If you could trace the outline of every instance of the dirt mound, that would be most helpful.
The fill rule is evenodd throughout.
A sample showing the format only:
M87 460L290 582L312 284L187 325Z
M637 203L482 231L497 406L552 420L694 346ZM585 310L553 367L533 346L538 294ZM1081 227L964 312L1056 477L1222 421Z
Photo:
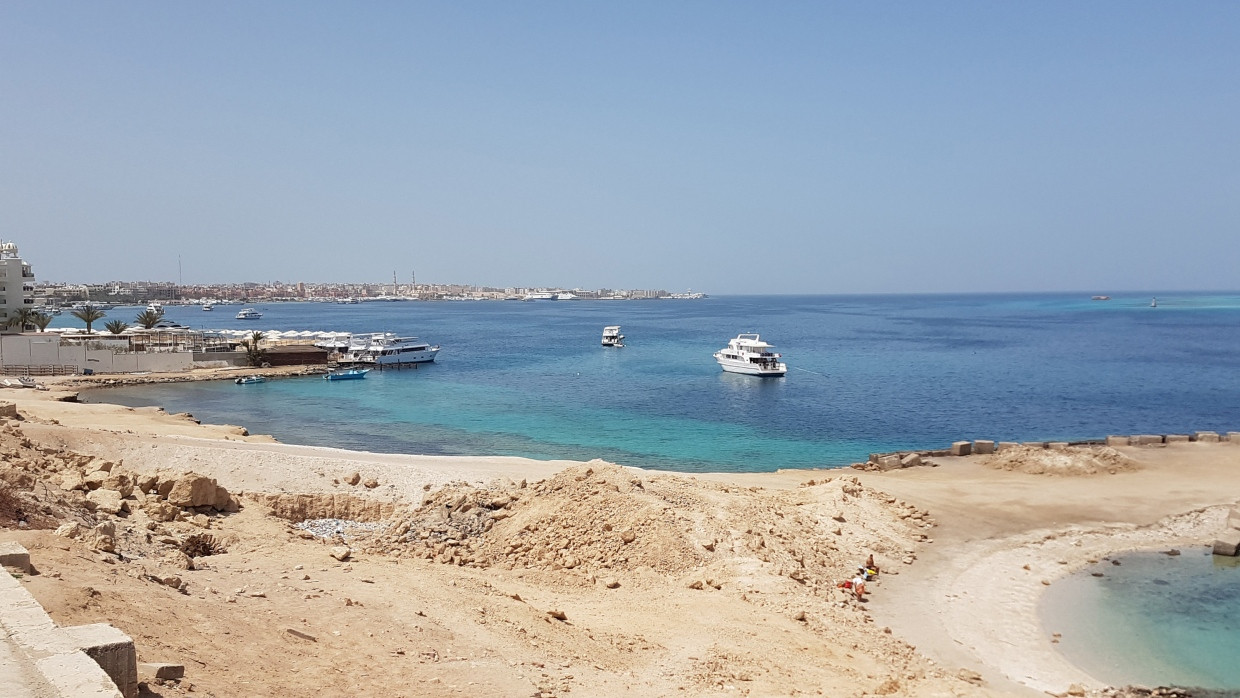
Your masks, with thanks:
M360 543L366 550L466 567L547 570L574 570L589 575L645 569L665 577L694 576L712 586L750 574L755 563L769 563L776 574L815 588L833 588L836 580L849 576L867 552L894 560L905 558L913 541L926 538L920 530L934 526L928 515L849 478L828 478L793 491L730 487L673 476L650 476L597 460L534 484L494 483L488 487L450 486L429 494L416 512L391 520L374 539ZM842 525L844 521L867 522L866 526Z
M985 463L988 467L1031 474L1067 476L1082 476L1132 471L1140 468L1135 461L1110 447L1070 447L1061 450L1019 446L1004 450L988 458Z

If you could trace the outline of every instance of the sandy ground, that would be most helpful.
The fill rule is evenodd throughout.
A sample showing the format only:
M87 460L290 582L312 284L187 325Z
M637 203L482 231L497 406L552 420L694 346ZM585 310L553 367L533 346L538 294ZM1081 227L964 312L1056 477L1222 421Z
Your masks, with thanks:
M1070 477L988 467L985 457L935 459L938 466L890 472L816 471L690 476L563 461L397 456L288 445L156 410L66 402L66 385L59 392L5 391L25 418L0 436L9 477L45 506L44 524L116 522L118 556L44 530L19 530L0 519L0 540L16 539L30 547L41 574L26 578L28 587L59 623L111 622L135 637L142 660L184 662L188 675L181 685L150 686L147 694L268 695L876 695L959 696L1030 695L1098 684L1061 658L1035 611L1044 584L1114 550L1209 543L1240 493L1240 444L1190 444L1123 450L1133 468ZM130 514L113 517L83 507L84 492L57 486L70 470L86 473L104 459L131 473L193 470L242 495L243 510L192 521L155 522L136 501ZM203 569L179 570L173 548L205 523L228 551L199 560ZM292 526L301 516L350 518L375 523L377 531L350 530L344 539L318 539ZM884 570L863 603L836 587L871 552ZM328 553L344 541L354 553L343 563ZM184 581L187 594L157 582L170 574Z

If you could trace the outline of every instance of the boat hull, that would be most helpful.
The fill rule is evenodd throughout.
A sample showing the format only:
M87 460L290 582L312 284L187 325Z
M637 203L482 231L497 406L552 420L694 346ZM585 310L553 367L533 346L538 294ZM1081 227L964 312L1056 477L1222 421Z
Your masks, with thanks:
M782 363L775 363L771 366L762 366L748 362L743 362L716 356L716 361L724 372L763 377L783 377L787 372L787 365Z
M380 366L418 364L434 362L440 347L436 346L424 350L403 352L377 356L368 351L347 353L341 358L340 363L346 364L378 365Z

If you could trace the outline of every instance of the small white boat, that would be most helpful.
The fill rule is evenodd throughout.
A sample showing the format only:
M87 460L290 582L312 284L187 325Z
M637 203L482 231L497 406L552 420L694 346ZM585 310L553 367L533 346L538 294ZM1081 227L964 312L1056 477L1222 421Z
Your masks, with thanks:
M620 333L620 326L608 326L603 329L601 342L602 346L617 347L624 347L623 343L624 335Z
M161 303L152 301L146 308L146 311L158 313L162 313L164 311L164 307Z
M214 305L210 303L204 303L202 306L202 310L205 311L211 311L214 309Z
M265 383L265 378L260 375L249 375L251 376L237 377L234 382L239 385L244 385L261 383Z
M235 316L236 319L260 319L263 315L252 308L245 308L237 313Z
M759 334L741 334L729 341L728 346L714 353L714 358L725 372L768 377L784 376L788 370L786 364L780 361L781 355L773 351L773 346L761 340Z
M1157 300L1156 298L1157 297L1153 298L1151 302L1150 307L1157 307Z

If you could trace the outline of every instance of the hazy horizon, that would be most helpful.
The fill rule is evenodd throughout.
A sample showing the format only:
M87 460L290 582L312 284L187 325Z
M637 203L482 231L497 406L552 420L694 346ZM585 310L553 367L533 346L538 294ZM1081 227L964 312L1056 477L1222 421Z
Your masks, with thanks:
M1160 288L1204 292L1234 289L1240 261L1240 108L1240 4L1208 1L1184 7L1151 2L882 4L627 3L621 6L550 3L381 3L355 6L321 2L174 4L139 1L116 5L16 1L1 5L0 239L16 241L38 279L78 283L163 278L193 285L275 279L316 283L389 283L394 269L402 281L509 286L698 290L715 295L1065 292L1134 293Z

